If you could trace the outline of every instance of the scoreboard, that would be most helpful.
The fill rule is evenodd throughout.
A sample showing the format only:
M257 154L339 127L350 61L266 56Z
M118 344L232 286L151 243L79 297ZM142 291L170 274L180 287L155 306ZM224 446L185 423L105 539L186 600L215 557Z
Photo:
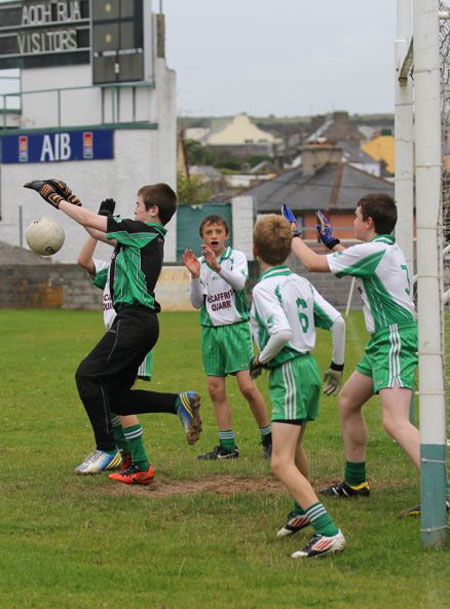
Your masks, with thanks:
M13 68L27 69L82 64L92 64L93 84L152 80L152 45L151 0L17 0L0 4L0 69Z
M92 4L92 27L93 83L98 84L117 81L121 82L145 80L144 75L144 11L143 0L95 0Z

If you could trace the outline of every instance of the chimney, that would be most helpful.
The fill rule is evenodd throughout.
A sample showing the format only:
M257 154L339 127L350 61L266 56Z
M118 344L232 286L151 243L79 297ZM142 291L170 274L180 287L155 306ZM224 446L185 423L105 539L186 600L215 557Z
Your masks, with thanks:
M341 148L326 143L324 144L314 144L306 145L300 148L302 166L304 175L311 175L327 163L338 163L342 160L343 152Z

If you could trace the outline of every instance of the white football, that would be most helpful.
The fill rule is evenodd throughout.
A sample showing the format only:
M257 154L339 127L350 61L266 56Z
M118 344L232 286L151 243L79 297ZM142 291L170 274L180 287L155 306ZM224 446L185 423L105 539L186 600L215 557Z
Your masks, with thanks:
M31 250L37 254L44 256L49 256L54 254L60 250L65 240L65 234L63 228L54 220L48 217L44 217L35 220L30 224L26 231L26 240Z

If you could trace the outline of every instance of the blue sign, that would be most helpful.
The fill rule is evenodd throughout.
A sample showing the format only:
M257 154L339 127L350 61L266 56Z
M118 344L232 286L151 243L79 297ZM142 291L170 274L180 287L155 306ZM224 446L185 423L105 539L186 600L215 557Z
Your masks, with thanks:
M33 163L44 163L53 162L110 159L114 158L113 141L113 130L96 129L98 130L73 131L50 133L11 135L1 136L1 155L0 162L4 164Z

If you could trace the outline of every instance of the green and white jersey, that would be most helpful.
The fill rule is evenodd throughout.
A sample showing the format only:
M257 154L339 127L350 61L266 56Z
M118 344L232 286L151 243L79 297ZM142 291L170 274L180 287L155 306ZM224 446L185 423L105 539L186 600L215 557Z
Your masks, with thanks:
M116 313L113 307L110 291L109 282L109 274L110 264L111 263L93 258L96 273L92 281L95 286L103 290L103 294L102 307L105 327L109 330L116 316Z
M315 347L316 334L315 326L330 330L336 319L342 315L322 297L307 279L296 274L287 265L280 265L272 268L263 273L253 290L253 301L251 309L251 321L253 336L262 352L271 335L288 330L292 333L292 337L275 357L268 362L267 367L272 368L301 355L309 352Z
M358 278L358 288L361 294L365 321L368 332L372 334L389 328L392 324L403 325L415 324L415 308L411 297L409 276L404 254L395 242L395 238L391 235L381 235L376 237L370 242L358 244L341 251L327 255L330 270L338 277L348 275Z
M240 290L233 289L230 284L215 271L210 268L202 255L199 259L201 265L200 274L200 281L203 298L203 302L201 307L200 322L201 326L220 326L238 323L249 319L249 314L245 286ZM218 261L223 270L242 276L246 282L248 276L248 262L243 252L227 247Z
M117 244L112 255L110 273L110 286L112 302L116 311L127 305L142 305L157 313L161 310L159 304L155 301L154 289L162 267L163 257L164 237L167 231L161 224L149 223L128 219L123 220L118 216L109 216L107 223L107 238L116 240Z

